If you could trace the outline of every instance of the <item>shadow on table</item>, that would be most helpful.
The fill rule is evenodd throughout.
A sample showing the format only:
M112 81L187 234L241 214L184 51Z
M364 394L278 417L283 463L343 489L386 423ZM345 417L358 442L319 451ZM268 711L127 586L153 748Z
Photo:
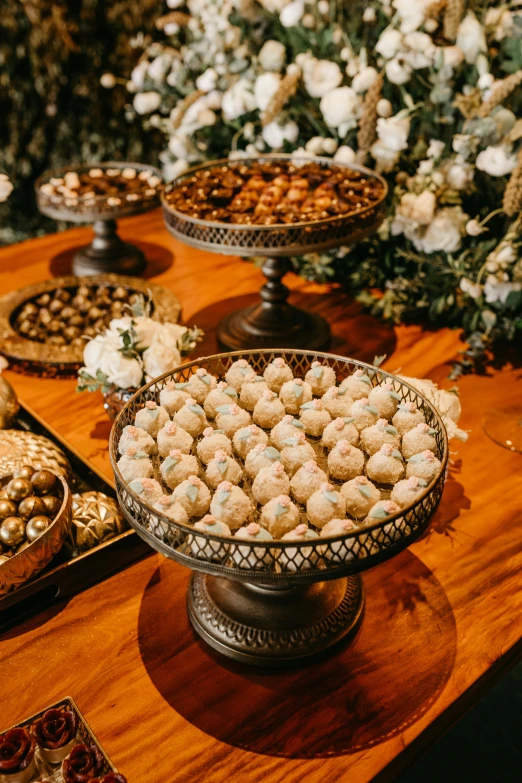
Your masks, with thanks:
M145 255L147 262L146 270L139 276L147 279L163 273L173 264L174 258L172 252L162 246L150 243L137 241L133 242ZM55 277L66 276L72 274L72 263L74 255L83 245L79 245L68 249L54 256L50 261L50 274Z
M443 588L428 568L408 550L369 572L364 578L367 595L366 615L359 635L352 645L321 663L294 671L264 670L237 664L217 654L200 641L196 642L179 595L172 595L172 583L167 572L174 566L167 561L155 572L144 593L139 615L139 645L143 662L154 685L173 709L202 731L222 742L258 753L288 758L317 758L356 753L399 734L419 719L436 701L452 672L456 653L456 632L455 619Z

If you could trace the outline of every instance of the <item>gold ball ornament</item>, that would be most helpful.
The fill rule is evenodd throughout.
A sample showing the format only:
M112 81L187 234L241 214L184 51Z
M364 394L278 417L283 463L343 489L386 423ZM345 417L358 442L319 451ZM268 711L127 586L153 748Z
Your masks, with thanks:
M45 505L46 509L43 514L52 518L54 518L59 511L62 505L62 501L59 497L52 495L46 495L41 498Z
M31 466L27 465L23 465L15 470L13 473L13 478L25 478L30 479L34 473L36 469Z
M47 514L47 508L42 498L34 495L30 495L21 501L18 507L18 516L26 521L34 517L42 516Z
M25 539L25 525L23 520L18 517L12 516L4 520L0 526L0 539L4 545L11 547L15 547L22 543Z
M68 541L70 547L76 552L81 552L89 550L105 541L118 535L125 530L127 526L116 502L103 493L92 491L73 495L72 506L72 523Z
M26 527L26 535L29 542L35 541L51 524L51 520L47 516L39 515L30 519Z
M7 495L9 499L14 501L19 502L29 495L33 494L33 486L29 480L24 478L13 478L6 486Z
M6 498L4 499L0 499L0 522L10 517L16 516L17 512L17 507L16 503Z
M5 429L13 426L19 410L19 406L15 392L10 383L2 376L1 372L3 361L0 364L0 429Z
M31 478L31 483L35 493L38 495L52 494L56 489L58 485L58 481L55 475L48 470L37 470Z

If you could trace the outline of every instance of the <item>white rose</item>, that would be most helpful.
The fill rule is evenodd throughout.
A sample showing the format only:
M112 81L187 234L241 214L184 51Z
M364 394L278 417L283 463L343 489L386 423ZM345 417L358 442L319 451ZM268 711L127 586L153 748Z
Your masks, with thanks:
M321 155L323 151L323 144L324 140L323 137L317 136L313 137L306 143L305 148L306 151L313 155Z
M399 152L389 148L382 141L378 140L371 146L370 151L376 163L376 168L378 173L388 173L392 171L399 159Z
M407 148L407 142L410 130L410 119L407 117L400 117L399 114L389 118L379 118L377 121L377 134L380 141L392 151L399 152Z
M405 84L411 79L412 69L408 62L405 61L403 57L390 59L386 64L385 69L386 75L389 81L394 84L399 85Z
M347 129L356 125L356 113L359 103L357 95L354 90L349 87L339 87L332 90L322 97L320 103L320 109L327 125L332 128L348 127Z
M157 83L161 83L171 68L172 60L171 55L164 53L155 58L148 67L147 74L151 79Z
M143 369L140 363L137 359L128 358L124 356L118 351L106 351L101 360L101 370L107 377L108 383L122 389L135 388L141 385L143 377Z
M434 165L433 159L425 159L427 160L420 161L417 170L417 174L421 176L425 176L429 175L433 171Z
M435 61L437 50L430 37L425 33L418 31L414 31L404 36L404 44L408 47L405 57L413 69L420 69L430 67Z
M439 251L450 253L454 252L460 248L462 235L468 216L463 213L461 207L447 207L438 211L433 220L423 234L412 238L413 243L416 249L428 254Z
M428 7L432 4L432 0L393 0L392 4L398 13L400 20L400 28L403 33L407 33L416 30L423 24Z
M485 35L483 27L472 12L469 11L459 26L457 35L456 44L462 52L468 64L473 64L481 52L486 52L487 50Z
M0 174L0 203L5 202L13 190L13 186L6 174Z
M145 80L147 73L149 65L150 64L148 60L143 60L134 67L131 73L131 82L133 86L136 91L141 90L144 86Z
M245 79L241 79L222 95L222 109L225 119L230 121L234 120L256 108L256 100L251 90L251 83Z
M305 87L310 96L317 98L321 98L336 88L342 82L342 73L337 63L326 60L317 60L313 59L305 61L304 68L304 81Z
M356 153L352 148L347 145L341 145L338 149L334 156L333 160L336 162L346 164L348 165L354 162L356 158Z
M294 121L290 121L282 125L280 125L277 121L273 121L264 127L262 133L263 140L273 149L279 149L283 147L285 141L287 141L291 144L295 144L299 134L299 129L297 125Z
M181 362L181 356L177 344L177 339L165 339L165 335L158 333L154 339L151 345L143 354L143 361L146 374L148 378L155 378L167 372L174 370ZM167 324L163 326L176 326L171 324Z
M460 281L459 286L462 292L468 295L473 299L477 299L481 296L482 292L482 288L480 284L474 283L467 278L462 277Z
M212 68L207 68L196 80L196 85L197 89L204 93L208 93L215 89L218 78L217 72Z
M442 141L434 139L431 139L428 147L427 154L426 152L428 158L432 158L436 159L440 157L443 152L446 144Z
M135 323L134 327L137 337L137 342L140 349L147 347L150 345L158 331L162 329L164 325L157 321L145 316L139 316L134 319Z
M97 370L101 368L102 359L105 353L117 351L120 346L120 339L118 335L107 330L104 335L98 335L87 343L84 348L83 355L83 360L87 370L90 375L95 376Z
M323 149L325 153L329 155L333 155L336 151L338 147L338 143L336 139L332 138L325 138L323 141Z
M304 4L303 0L293 0L283 8L280 14L280 21L283 26L287 28L295 27L301 20L304 13Z
M353 79L351 87L358 93L364 93L372 86L378 77L378 74L375 68L369 66L362 69Z
M449 169L447 173L447 181L450 186L451 187L456 190L464 190L473 180L473 169L468 163L454 163Z
M498 276L490 275L489 274L484 285L484 291L486 302L489 303L499 302L505 304L510 293L514 291L520 291L522 288L522 283L514 283L509 281L507 274L500 272Z
M492 176L499 177L511 174L516 166L517 162L516 156L509 156L503 147L498 147L490 146L478 154L476 161L476 168Z
M157 110L161 103L161 97L159 93L155 91L148 91L136 94L133 101L133 105L136 112L141 115L153 112Z
M397 213L419 225L429 225L432 221L434 216L436 204L435 194L428 190L424 190L421 194L407 193L402 196L401 201L397 209Z
M390 59L396 56L402 45L402 34L397 30L390 27L384 30L375 46L375 51L386 59Z
M257 77L254 87L254 95L258 109L265 112L273 97L279 88L281 81L281 77L278 73L268 72Z
M269 40L264 43L258 55L259 62L262 68L267 71L279 71L283 68L286 58L286 53L285 46L281 43L275 40Z
M391 103L387 98L382 98L377 102L376 109L378 117L388 118L393 114L393 108Z
M457 46L447 46L442 48L443 62L444 65L448 65L452 68L456 68L462 63L464 59L464 55L461 49Z

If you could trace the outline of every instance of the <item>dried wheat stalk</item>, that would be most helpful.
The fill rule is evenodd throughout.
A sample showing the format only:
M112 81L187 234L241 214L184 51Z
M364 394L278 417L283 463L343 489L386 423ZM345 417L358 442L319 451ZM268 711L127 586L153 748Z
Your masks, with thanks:
M483 103L478 112L479 117L484 118L489 116L493 108L504 102L509 95L522 83L522 69L501 80L493 89L491 96Z
M288 101L296 92L301 76L301 71L296 69L292 70L290 74L287 73L282 80L278 89L270 101L266 109L261 116L262 125L266 126L276 119Z

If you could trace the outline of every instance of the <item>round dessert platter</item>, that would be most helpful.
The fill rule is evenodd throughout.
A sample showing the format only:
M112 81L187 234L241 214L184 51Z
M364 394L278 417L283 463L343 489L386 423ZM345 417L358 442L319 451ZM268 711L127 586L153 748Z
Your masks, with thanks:
M292 268L291 257L352 244L375 231L384 217L387 185L384 179L369 169L355 165L335 164L328 158L298 158L288 155L267 155L262 157L237 160L220 160L194 167L165 187L162 199L166 226L173 235L189 245L218 253L263 258L262 272L268 280L260 291L261 301L255 305L228 315L219 325L218 339L222 348L232 350L281 347L318 349L327 347L331 329L326 320L317 314L298 309L287 301L290 292L281 280Z
M91 337L108 327L110 320L129 313L137 299L151 300L151 316L154 320L177 322L181 313L181 306L177 296L161 286L138 278L113 274L91 276L88 280L72 276L55 278L19 289L0 298L0 353L8 359L11 369L41 377L75 376L83 361L84 335Z
M102 273L139 274L144 270L146 263L144 253L133 245L123 242L117 233L116 219L145 212L158 206L162 187L162 176L158 169L149 164L110 162L65 167L45 172L35 183L36 198L39 210L44 214L57 220L79 223L93 223L94 237L91 244L80 249L73 258L73 273L78 276L96 275Z
M270 667L298 665L316 660L354 636L363 618L364 592L359 573L399 553L426 529L443 492L448 454L446 430L435 408L413 387L379 369L354 360L328 354L295 350L224 353L193 361L143 387L125 406L111 429L110 456L120 505L131 527L157 551L193 570L188 595L188 614L195 629L212 647L235 660Z

